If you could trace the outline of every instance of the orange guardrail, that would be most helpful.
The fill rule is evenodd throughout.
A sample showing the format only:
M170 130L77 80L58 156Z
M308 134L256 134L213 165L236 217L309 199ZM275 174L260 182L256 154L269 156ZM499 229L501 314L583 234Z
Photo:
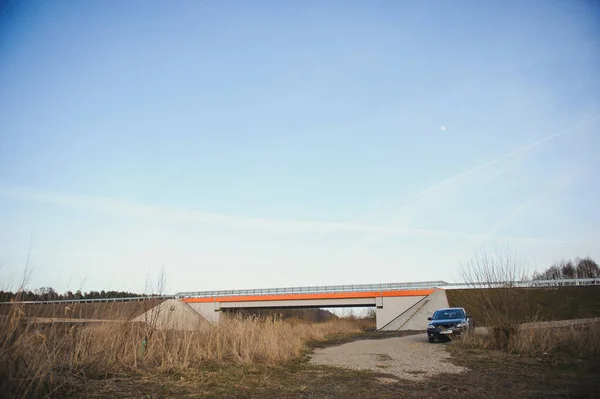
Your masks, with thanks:
M225 302L271 301L286 300L337 299L368 298L379 297L392 297L415 296L427 296L436 290L433 289L425 289L421 290L406 290L388 291L356 292L323 293L305 294L295 294L236 296L211 297L183 298L183 301L187 303Z

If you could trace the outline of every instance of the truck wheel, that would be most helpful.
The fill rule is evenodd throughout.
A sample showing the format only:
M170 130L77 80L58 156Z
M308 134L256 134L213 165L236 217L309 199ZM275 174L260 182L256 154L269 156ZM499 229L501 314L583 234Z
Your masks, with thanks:
M434 343L435 342L435 338L429 337L428 339L429 343Z

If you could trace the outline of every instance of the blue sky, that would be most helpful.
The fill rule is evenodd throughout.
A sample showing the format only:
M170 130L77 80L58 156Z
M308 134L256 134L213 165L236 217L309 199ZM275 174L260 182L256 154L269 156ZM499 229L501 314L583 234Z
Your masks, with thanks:
M588 255L600 260L600 190L597 185L600 168L600 62L599 7L593 1L544 1L487 2L207 2L203 1L51 2L3 2L0 23L0 275L3 286L14 285L24 267L31 241L32 288L51 285L58 289L143 289L147 275L165 267L171 292L184 290L456 279L460 262L480 247L508 246L527 260L528 267L539 270L560 259Z

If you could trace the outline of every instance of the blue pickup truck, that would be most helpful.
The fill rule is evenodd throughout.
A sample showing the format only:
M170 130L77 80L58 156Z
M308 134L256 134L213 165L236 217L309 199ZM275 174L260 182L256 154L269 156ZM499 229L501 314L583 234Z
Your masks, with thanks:
M430 343L435 342L436 339L448 339L459 336L465 333L473 331L475 326L473 320L467 313L464 308L443 308L435 311L432 317L428 318L429 322L427 328L427 334Z

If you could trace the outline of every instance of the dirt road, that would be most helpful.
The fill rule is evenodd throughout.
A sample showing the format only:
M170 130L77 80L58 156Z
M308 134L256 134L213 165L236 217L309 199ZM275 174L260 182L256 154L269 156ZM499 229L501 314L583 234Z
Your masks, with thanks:
M445 349L445 344L430 344L425 333L407 336L375 340L361 340L348 343L337 346L320 349L316 349L310 360L312 364L335 366L351 369L370 370L394 375L400 378L414 380L420 380L441 373L460 373L468 369L452 364L449 360L450 355Z

